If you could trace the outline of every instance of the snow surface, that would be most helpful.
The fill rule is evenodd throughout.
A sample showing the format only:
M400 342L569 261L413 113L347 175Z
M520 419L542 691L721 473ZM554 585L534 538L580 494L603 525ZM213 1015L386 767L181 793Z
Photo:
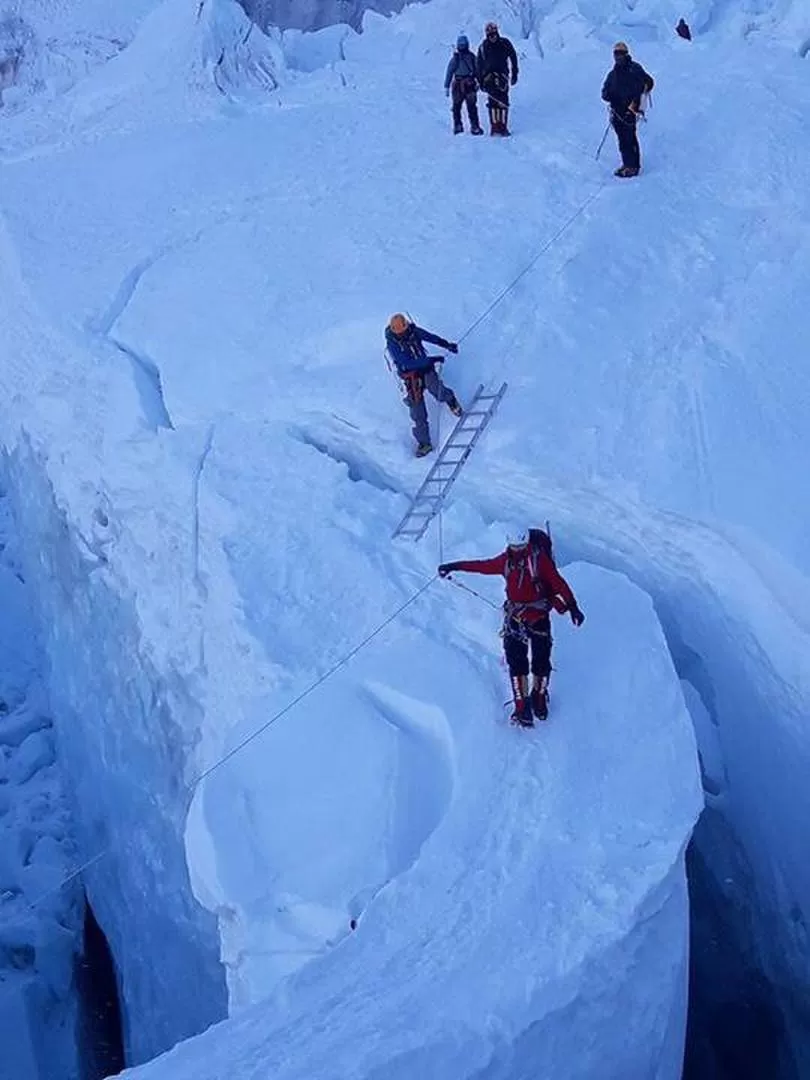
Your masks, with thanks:
M133 44L54 101L25 84L0 134L3 163L0 312L9 358L3 369L7 484L42 632L62 764L70 783L81 858L103 854L84 881L119 966L129 1060L139 1062L225 1015L240 1014L137 1076L246 1076L518 1076L525 1070L557 1076L678 1076L685 1010L686 901L682 854L701 801L681 677L697 727L706 788L742 837L760 884L762 960L792 988L806 982L807 866L799 820L806 820L808 513L787 463L808 462L808 323L800 306L808 281L805 31L800 5L758 4L754 15L727 4L559 4L493 8L524 54L510 143L450 138L441 82L448 47L462 27L473 34L494 11L433 1L389 21L368 13L361 37L336 27L317 35L260 36L230 0L170 1L133 10ZM548 517L589 621L578 635L559 625L552 725L520 742L498 723L505 691L494 610L436 581L352 662L202 783L194 779L299 695L431 579L437 547L392 545L388 537L424 471L410 456L407 419L380 355L385 318L404 306L437 331L460 338L503 287L537 256L530 274L466 339L444 375L464 399L480 381L509 380L510 392L443 518L447 557L497 552L507 526ZM627 37L659 82L644 139L644 180L614 185L612 144L593 162L604 119L597 95L616 36ZM706 36L688 46L671 32L681 12Z

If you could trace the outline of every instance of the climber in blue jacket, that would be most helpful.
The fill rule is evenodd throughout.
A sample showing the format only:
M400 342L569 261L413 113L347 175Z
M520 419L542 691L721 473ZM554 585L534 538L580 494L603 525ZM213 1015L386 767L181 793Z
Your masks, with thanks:
M430 343L453 353L458 353L458 345L418 326L399 313L392 316L385 332L387 353L403 384L405 402L409 410L413 426L413 434L417 443L416 456L421 457L431 452L432 446L424 394L426 389L440 402L448 405L455 416L462 416L463 410L453 391L442 382L436 370L436 362L442 358L428 355L424 343Z
M476 55L469 49L469 41L466 35L460 34L457 40L456 49L448 64L445 77L445 90L448 95L452 94L452 114L455 134L463 133L462 106L466 104L472 135L482 135L477 106L477 92L478 88Z

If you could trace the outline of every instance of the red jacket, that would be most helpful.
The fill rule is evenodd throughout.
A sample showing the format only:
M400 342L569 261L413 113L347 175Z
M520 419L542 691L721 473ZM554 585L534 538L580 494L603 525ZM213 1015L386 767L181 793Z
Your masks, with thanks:
M505 577L507 602L517 606L511 615L527 622L534 622L548 617L548 611L552 607L560 614L577 607L573 592L548 555L541 551L525 549L508 549L492 559L460 561L448 565L448 569ZM523 604L533 606L520 609Z

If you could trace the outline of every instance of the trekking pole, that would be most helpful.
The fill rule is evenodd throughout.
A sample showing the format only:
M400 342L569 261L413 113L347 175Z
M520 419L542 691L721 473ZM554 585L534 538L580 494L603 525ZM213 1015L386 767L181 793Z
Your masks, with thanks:
M611 123L610 119L608 119L608 122L601 140L597 149L596 154L595 160L599 160L600 155L610 129Z

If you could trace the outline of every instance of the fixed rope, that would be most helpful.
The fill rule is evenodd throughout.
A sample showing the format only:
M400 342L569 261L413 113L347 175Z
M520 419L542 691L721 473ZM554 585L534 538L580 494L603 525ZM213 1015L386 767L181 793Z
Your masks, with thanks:
M596 199L605 187L605 181L599 187L586 198L514 278L501 291L487 307L463 333L459 339L459 344L465 340L476 328L490 316L495 309L517 286L520 282L534 267L538 262L570 228Z
M200 784L223 765L232 759L338 672L365 648L424 594L438 577L434 574L359 642L343 655L294 698L199 774L190 785L189 795L193 796ZM113 850L111 845L76 867L57 884L28 904L26 910L33 911L88 869L106 857Z
M534 255L515 277L510 281L458 339L459 345L474 332L492 313L495 309L507 296L511 294L523 278L527 276L537 263L576 222L599 195L605 186L605 181L586 198ZM440 564L444 562L444 536L443 521L444 505L440 504L437 516L437 526ZM441 400L437 412L437 444L441 446ZM440 390L442 385L441 374L439 375Z
M290 702L200 774L192 784L191 789L192 794L202 781L235 756L322 685L366 647L385 629L405 612L431 585L438 578L435 574L412 594L398 608L356 645L338 660L324 673L316 679Z
M441 417L443 410L443 404L442 399L444 386L442 378L441 363L437 367L437 372L439 384L439 399L437 403L436 415L437 435L437 445L440 449L442 445L441 430ZM438 543L438 561L440 565L444 562L444 541L443 518L443 504L439 504L439 508L437 525Z
M455 587L475 597L494 609L501 611L503 606L491 600L467 585L448 576L446 580Z
M348 663L385 629L398 618L425 592L436 579L435 574L360 642L316 679L291 701L200 774L192 783L190 793L194 793L200 784L215 771L238 754L333 676L339 670ZM604 189L604 183L587 197L514 278L510 281L458 339L459 344L468 338L492 313L539 261L582 215ZM58 884L27 905L27 910L34 910L110 853L111 847L96 854L74 869ZM439 509L438 518L439 546L439 563L444 562L443 510ZM499 606L461 582L451 581L453 585L475 596L493 608ZM441 401L439 403L436 435L440 435ZM439 374L440 388L443 383Z

